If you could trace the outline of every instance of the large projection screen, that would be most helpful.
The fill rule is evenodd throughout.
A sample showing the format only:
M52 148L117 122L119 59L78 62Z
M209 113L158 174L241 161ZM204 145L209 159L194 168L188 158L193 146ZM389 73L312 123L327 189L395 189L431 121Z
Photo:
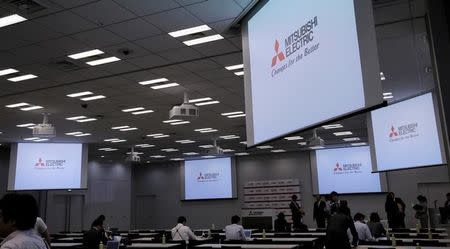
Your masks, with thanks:
M382 173L373 173L372 169L371 154L369 146L359 146L355 147L317 150L311 152L311 159L313 190L313 194L328 194L334 190L341 194L377 193L386 192L387 188L386 176Z
M371 0L343 0L335 1L299 0L269 1L261 1L243 23L243 47L247 134L247 146L252 146L303 130L377 106L383 103Z
M181 190L182 200L201 200L224 199L237 198L236 183L236 172L234 159L229 157L225 157L223 158L193 160L187 160L181 164L180 172L181 178Z
M87 145L67 143L20 143L11 145L11 152L8 185L8 190L45 190L68 189L83 189L87 188L87 160L88 152Z
M373 171L384 171L404 169L420 167L441 165L446 163L446 157L438 112L437 103L432 93L431 92L399 102L371 112L369 119L369 137L373 151Z

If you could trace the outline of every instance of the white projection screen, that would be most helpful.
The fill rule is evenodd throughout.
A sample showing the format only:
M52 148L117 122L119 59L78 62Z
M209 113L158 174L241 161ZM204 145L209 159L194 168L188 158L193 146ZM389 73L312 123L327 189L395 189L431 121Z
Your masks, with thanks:
M20 143L11 145L11 156L8 183L8 190L44 190L67 189L83 189L87 188L87 158L88 154L87 145L67 143Z
M441 165L446 163L446 156L438 112L437 103L431 92L399 102L371 112L368 123L369 125L369 138L372 145L373 165L373 171L386 171L420 167Z
M328 194L334 190L341 194L374 193L386 192L387 187L386 178L383 173L372 173L371 153L369 146L359 146L356 147L329 149L318 150L311 152L311 161L313 185L313 193L318 194Z
M182 200L197 200L220 199L229 199L237 197L236 186L236 172L234 158L224 157L226 158L220 158L196 160L187 160L181 166L180 174L181 176L181 186Z
M383 103L374 24L371 0L341 0L337 1L297 0L269 1L265 0L260 2L243 22L243 48L247 134L247 142L249 147L276 139L286 135L313 127L359 112L373 108Z

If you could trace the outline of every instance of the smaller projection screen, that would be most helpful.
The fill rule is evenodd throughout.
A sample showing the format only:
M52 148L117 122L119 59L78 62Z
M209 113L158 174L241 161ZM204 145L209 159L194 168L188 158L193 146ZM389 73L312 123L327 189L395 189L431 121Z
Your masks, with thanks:
M41 190L64 189L80 189L87 188L87 145L66 143L20 143L12 145L11 152L8 185L8 190Z

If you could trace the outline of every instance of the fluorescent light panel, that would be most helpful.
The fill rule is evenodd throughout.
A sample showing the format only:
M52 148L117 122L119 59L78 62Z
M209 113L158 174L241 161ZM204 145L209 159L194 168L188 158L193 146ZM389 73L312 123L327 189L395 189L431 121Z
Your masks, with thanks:
M37 78L38 76L31 74L26 74L28 75L24 75L11 78L7 79L8 81L17 82L23 81L31 79Z
M206 159L210 158L214 158L217 156L208 155L206 156L202 156L202 158Z
M112 143L118 143L127 141L128 140L121 139L120 140L116 140L110 142Z
M74 135L83 134L83 132L68 132L70 133L65 133L65 135L69 135L70 136Z
M300 140L304 138L300 136L289 136L291 137L286 137L283 139L290 141Z
M8 108L14 108L18 107L27 106L30 104L22 102L20 103L12 104L5 106Z
M10 68L8 69L0 70L0 76L2 76L15 73L19 72L19 71L15 69Z
M81 134L77 134L73 136L80 137L89 136L92 134L88 133L83 133Z
M158 133L154 134L148 134L147 137L153 137L163 135L162 133Z
M20 124L15 126L22 128L34 126L37 124L31 123L27 123L25 124Z
M87 51L74 54L67 56L73 59L80 59L89 57L101 54L104 54L104 52L98 49L94 49L94 50Z
M162 122L164 123L168 123L179 122L183 120L174 119L172 120L166 120Z
M271 150L272 153L278 153L287 152L283 149L278 149L274 150Z
M33 140L31 141L38 142L48 141L50 139L44 138L43 139L39 139Z
M227 116L234 115L243 114L243 111L237 111L235 112L221 113L222 116Z
M117 140L121 140L117 138L111 138L109 139L104 139L105 142L111 142Z
M86 62L87 64L91 66L95 66L105 64L114 62L122 60L120 58L114 57L107 57L109 58L105 58L97 60Z
M238 76L240 76L244 75L244 71L241 71L233 73Z
M212 98L208 97L203 98L193 99L189 100L189 103L194 103L206 101L212 100Z
M178 122L170 123L170 125L177 125L188 124L191 122L189 121L180 121L182 122Z
M23 111L27 111L41 109L44 107L40 106L32 106L30 107L21 108L19 109Z
M384 95L382 96L388 96L392 95L392 92L386 92L382 94Z
M274 147L269 145L265 145L263 146L257 146L258 149L271 149Z
M235 153L236 156L245 156L250 154L246 152L241 152L239 153Z
M212 128L202 128L200 129L196 129L193 131L200 132L210 130L212 130Z
M202 106L216 104L221 103L218 101L208 101L210 102L204 102L194 104L197 106Z
M200 153L192 152L187 152L182 154L190 156L194 155L198 155Z
M66 118L66 120L76 120L88 118L85 116L76 116L72 117Z
M308 148L310 148L310 149L314 150L326 148L323 146L313 146Z
M392 99L393 98L392 94L391 96L384 96L383 99Z
M226 116L229 118L235 118L244 117L247 115L245 114L237 114L239 115L234 115Z
M86 118L88 119L84 119L76 120L76 122L84 123L85 122L89 122L97 120L96 118Z
M170 135L161 135L157 136L152 137L154 138L163 138L170 137Z
M137 130L139 129L135 127L132 127L128 128L120 129L120 131L128 131Z
M200 44L214 41L223 39L224 37L218 34L214 35L213 35L200 38L184 41L183 43L188 46L191 46Z
M358 137L353 137L349 138L345 138L342 140L348 142L353 141L358 141L361 139Z
M148 113L152 113L155 111L151 110L144 110L142 111L132 112L133 115L139 115Z
M322 128L327 129L333 129L342 128L344 127L340 124L329 124L331 125L326 125L322 126Z
M131 126L119 126L115 127L110 128L114 130L129 128Z
M361 142L359 143L351 143L351 146L362 146L367 144L365 142Z
M130 112L143 110L146 108L142 107L134 107L136 108L123 109L122 112Z
M88 101L101 99L106 98L105 96L101 95L97 95L95 96L87 97L80 99L83 101Z
M161 84L163 85L152 86L151 88L155 90L167 88L178 86L179 86L179 84L174 82L175 83Z
M157 78L159 79L155 79L144 81L138 82L139 84L144 85L156 84L157 83L167 82L169 80L166 78Z
M23 140L27 141L31 141L41 139L38 137L31 137L29 138L24 138Z
M211 129L211 130L202 131L199 133L209 133L216 132L219 130L215 129Z
M234 65L225 67L227 70L231 70L230 71L244 68L244 65L242 64L238 64L236 65Z
M159 155L154 155L149 157L153 158L164 158L167 156Z
M206 148L212 148L215 146L211 145L201 145L197 147L208 149Z
M168 33L171 36L176 38L177 37L185 36L188 35L202 32L207 31L212 29L207 25L200 25L200 26L179 30Z
M345 131L341 132L338 132L332 133L336 136L343 136L350 135L354 134L350 131Z
M11 15L0 18L0 28L11 25L22 22L27 20L27 19L17 14L12 14L14 15Z
M174 161L182 161L185 159L181 158L172 158L169 160Z
M92 95L93 93L89 91L84 91L82 92L74 93L66 95L68 97L73 97L71 98L84 96L88 95Z

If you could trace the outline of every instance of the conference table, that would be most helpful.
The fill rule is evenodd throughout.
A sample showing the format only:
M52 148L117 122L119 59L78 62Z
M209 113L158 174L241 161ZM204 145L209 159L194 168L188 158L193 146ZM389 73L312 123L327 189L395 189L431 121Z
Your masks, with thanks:
M357 249L361 249L378 248L382 249L381 248L393 249L391 248L400 249L416 249L416 246L398 246L394 247L390 246L374 245L369 245L371 246L358 246L354 248ZM450 249L450 247L433 247L421 246L421 249Z
M275 237L277 238L268 238L264 239L260 238L252 238L248 241L262 241L266 240L274 242L300 242L298 243L305 242L309 242L311 243L316 241L320 238L313 237L299 238L281 238Z
M321 237L326 236L326 232L294 232L292 233L285 233L286 237L287 235L292 236L316 236ZM263 233L253 233L252 236L257 236L259 237L263 235ZM275 233L269 232L271 233L266 233L266 236L270 236L271 237L275 236ZM284 233L279 233L282 234Z
M164 243L166 244L160 243L134 243L136 244L132 244L125 247L128 248L166 248L177 247L181 245L178 243Z
M419 238L396 238L396 241L401 241L407 243L413 243L415 241L438 241L440 243L446 244L450 244L450 239L437 239ZM384 241L389 240L389 239L385 237L382 237L377 239L378 241L382 240Z
M121 236L126 236L130 235L130 234L144 237L148 237L155 236L159 235L159 233L153 232L149 232L145 233L120 233Z
M298 245L294 244L201 244L194 247L199 248L220 248L225 247L223 248L230 247L239 247L243 249L291 249L298 248Z
M140 238L132 239L131 242L150 242L155 240L155 238L151 237L144 237Z
M58 242L54 242L56 243L51 243L51 248L74 248L81 247L84 245L81 243L72 243Z

